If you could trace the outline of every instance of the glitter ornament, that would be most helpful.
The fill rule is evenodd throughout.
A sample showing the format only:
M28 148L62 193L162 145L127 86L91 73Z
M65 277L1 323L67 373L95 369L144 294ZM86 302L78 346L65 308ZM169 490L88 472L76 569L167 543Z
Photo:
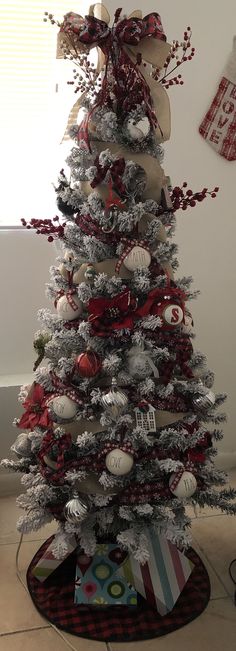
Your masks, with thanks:
M125 393L121 391L117 385L117 381L114 377L112 380L112 385L110 391L102 396L101 400L102 404L109 412L112 417L116 419L120 414L122 410L128 403L128 399Z
M10 449L18 456L21 457L29 457L31 453L31 443L28 437L28 433L21 433L17 436L16 440Z
M197 482L195 477L192 473L188 471L184 471L183 473L173 473L170 478L169 485L170 490L176 497L181 498L188 498L192 496L195 492L197 488Z
M128 353L128 370L130 375L135 378L140 378L140 379L148 377L152 375L155 377L159 377L159 373L150 356L149 352L145 350L140 346L133 346Z
M64 508L64 515L67 521L72 524L76 524L81 522L86 519L87 516L90 509L90 504L89 500L85 497L81 497L78 492L75 491L72 498L67 502Z
M147 268L150 266L151 262L151 255L148 250L147 250L140 246L134 246L132 249L123 260L123 264L128 270L132 272L139 268Z
M60 318L66 321L71 321L79 317L83 310L82 304L76 294L71 296L63 295L58 299L56 307L58 315Z
M132 455L127 453L120 449L116 448L110 451L106 456L105 463L107 468L111 474L118 476L122 476L128 474L131 470L133 466L134 462Z
M49 401L48 402L48 407L52 407L53 411L57 417L61 418L66 420L71 419L76 415L77 409L77 404L73 401L67 396L66 395L62 395L57 397L56 397Z
M131 139L138 141L142 141L143 140L149 135L150 131L150 123L148 117L144 116L143 118L137 121L136 121L132 118L127 119L126 128Z
M82 377L88 378L95 377L100 371L102 367L102 361L99 355L93 351L89 350L83 353L82 353L76 358L75 365L75 371Z

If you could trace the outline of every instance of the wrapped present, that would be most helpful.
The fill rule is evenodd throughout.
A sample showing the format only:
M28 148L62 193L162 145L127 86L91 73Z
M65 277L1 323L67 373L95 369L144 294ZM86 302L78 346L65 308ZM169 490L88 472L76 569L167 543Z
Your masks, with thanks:
M149 561L142 565L131 556L127 557L117 571L117 575L125 579L128 583L133 585L137 592L145 598L150 605L157 609L160 615L165 615L172 610L190 575L194 566L184 554L178 550L178 548L162 536L158 536L153 529L147 529L146 534L148 545L148 549L150 556Z
M47 578L49 576L57 569L66 558L76 549L77 545L76 538L72 537L69 543L67 552L65 553L63 558L58 559L54 557L53 550L53 542L49 545L46 551L40 559L35 567L33 568L32 573L40 582L44 582Z
M79 549L78 553L76 569L75 596L74 600L76 604L89 604L95 606L122 605L137 606L137 592L127 580L125 576L117 576L117 570L128 554L124 552L115 544L97 544L96 551L93 557L88 557Z

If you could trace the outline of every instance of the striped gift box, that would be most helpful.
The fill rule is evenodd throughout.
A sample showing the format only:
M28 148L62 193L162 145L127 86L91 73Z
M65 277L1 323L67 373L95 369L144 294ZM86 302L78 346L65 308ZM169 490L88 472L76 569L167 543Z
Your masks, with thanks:
M165 538L156 534L153 529L147 529L146 534L148 542L148 549L150 556L149 561L142 565L130 555L116 572L127 579L128 584L132 584L140 595L144 597L150 605L158 610L159 614L163 616L172 610L190 575L194 566L182 552Z
M35 567L33 568L32 573L41 583L45 581L61 564L74 550L77 546L76 538L72 537L69 544L68 549L63 558L59 559L56 559L52 552L53 546L53 542L49 545L45 553L40 559Z

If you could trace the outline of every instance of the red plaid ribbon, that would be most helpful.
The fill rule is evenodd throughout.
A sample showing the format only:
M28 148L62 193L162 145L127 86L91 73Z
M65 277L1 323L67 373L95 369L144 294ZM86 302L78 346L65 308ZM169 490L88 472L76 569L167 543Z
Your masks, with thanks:
M130 240L126 238L121 238L121 244L122 242L125 246L125 247L116 265L115 269L116 273L119 273L122 264L125 258L132 250L135 246L139 246L139 247L143 248L150 253L149 246L146 240L140 240L134 239Z
M66 450L70 449L72 443L72 439L69 433L64 434L60 437L56 438L55 433L50 431L43 437L42 442L41 448L38 455L40 460L44 462L44 456L50 453L53 447L57 445L58 451L57 458L56 462L58 471L62 469L64 464L64 454Z
M149 86L138 67L130 58L124 47L130 45L137 46L144 38L153 38L166 41L165 35L159 14L155 13L149 14L142 19L135 17L128 18L118 21L119 14L117 13L112 29L103 21L93 16L87 16L83 19L77 14L70 12L65 17L59 31L67 33L70 37L74 47L76 47L76 40L86 46L98 45L106 56L106 67L101 90L98 96L98 100L92 111L110 98L110 92L108 78L108 66L111 61L115 80L114 88L119 105L124 115L144 100L150 121L155 127L158 123L154 110ZM86 143L90 150L88 132L88 123L91 112L84 121L82 127L82 131L78 130L78 138ZM128 68L129 78L129 93L126 92L127 72L124 68ZM140 63L140 53L137 53L137 63Z
M47 398L47 403L48 405L48 401L54 399L52 398L58 397L62 395L65 395L78 404L83 404L84 402L77 391L75 389L71 389L69 383L68 385L63 383L54 373L51 373L50 376L53 384L56 390L56 391L51 394L49 398Z
M71 289L66 292L64 290L60 290L57 294L57 296L54 303L55 307L57 306L57 303L60 297L61 298L62 296L66 296L68 302L73 310L74 311L76 312L78 308L78 306L74 300L73 299L73 295L77 295L76 291L73 289Z
M138 45L145 37L150 37L166 41L166 38L159 13L154 12L147 15L143 18L132 17L123 19L118 22L111 28L103 21L93 16L88 15L83 19L77 14L71 12L65 15L64 20L60 28L61 32L76 34L80 42L86 45L98 44L106 53L115 37L121 44L128 45Z
M99 156L97 156L93 164L97 167L97 173L95 177L91 183L91 187L94 188L102 182L105 178L108 171L113 182L113 186L121 195L126 193L126 189L121 179L124 173L126 164L124 158L120 158L104 166L102 166L99 160Z

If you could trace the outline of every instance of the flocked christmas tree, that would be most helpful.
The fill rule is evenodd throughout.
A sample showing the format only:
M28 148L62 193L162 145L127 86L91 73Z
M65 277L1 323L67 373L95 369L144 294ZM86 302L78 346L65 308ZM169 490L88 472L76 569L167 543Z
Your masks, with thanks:
M184 182L182 188L173 188L162 167L163 151L161 144L170 137L170 111L166 88L183 81L173 70L193 56L188 27L182 43L167 44L159 15L155 13L143 18L139 11L127 19L118 9L111 28L108 13L103 6L95 4L85 18L72 13L66 15L61 25L50 14L47 19L59 26L58 56L75 60L74 83L81 96L71 111L67 133L75 140L68 159L70 178L61 170L56 190L59 215L53 221L32 219L28 226L47 236L49 241L58 238L63 246L57 266L51 268L51 281L46 292L56 307L39 312L42 330L36 334L34 344L39 356L35 366L35 381L32 387L21 391L24 413L17 425L22 430L12 447L17 459L3 462L4 467L23 473L22 482L26 490L17 500L26 513L17 521L20 532L36 530L55 517L60 523L54 542L54 552L57 558L63 557L72 533L88 555L93 555L98 539L116 540L141 563L147 559L146 532L150 526L183 549L190 544L190 520L184 509L187 504L217 507L229 513L235 513L234 490L218 488L226 483L225 475L214 467L215 442L222 438L220 426L225 417L217 410L226 397L212 392L213 374L207 369L204 355L193 349L193 324L188 302L197 294L191 290L191 278L178 278L177 248L173 241L177 210L193 206L210 194L214 197L218 189L193 193ZM98 47L98 69L88 61L92 47ZM79 127L76 119L80 107L85 111ZM45 356L48 365L40 365Z

